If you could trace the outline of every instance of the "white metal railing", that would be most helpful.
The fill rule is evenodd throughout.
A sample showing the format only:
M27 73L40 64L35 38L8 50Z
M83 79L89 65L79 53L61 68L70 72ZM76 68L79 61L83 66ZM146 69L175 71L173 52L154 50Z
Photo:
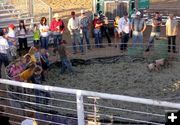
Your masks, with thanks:
M0 106L7 109L16 110L16 114L8 110L2 113L12 118L11 121L12 122L20 125L20 121L18 122L12 119L15 117L21 120L28 118L24 113L28 112L32 112L38 114L35 119L40 122L52 123L56 124L61 125L67 124L67 119L71 119L70 122L75 123L79 125L83 125L88 124L90 115L94 118L95 125L98 121L97 118L103 118L105 119L110 118L112 119L111 123L119 121L120 122L128 122L148 124L157 125L163 125L165 121L165 110L176 109L176 110L180 109L180 103L174 103L163 101L133 97L128 96L111 94L94 92L90 91L63 88L59 87L55 87L46 85L36 85L36 84L20 82L3 79L0 79L1 86L5 85L7 89L1 88L0 93L4 93L4 96L1 96L0 99L6 101L6 104L3 104L0 100ZM35 95L32 93L34 89L41 91L47 92L51 94L51 97ZM39 99L46 99L50 102L46 104L36 102L34 98ZM25 91L18 91L14 89L10 89L12 86L22 90L27 90ZM116 104L110 106L106 106L109 101L111 101ZM71 116L65 116L66 112L71 112ZM46 117L40 118L39 115L46 115ZM44 110L48 110L46 112L38 109L44 108ZM51 112L60 112L63 114L53 113ZM89 110L88 106L94 109L93 110ZM17 105L11 105L13 101ZM120 105L125 105L125 107L121 108ZM102 124L108 124L102 121L101 125ZM56 120L52 121L53 118L56 118ZM9 96L13 94L15 96ZM62 121L66 119L66 122ZM16 95L19 99L15 97ZM96 109L101 109L99 111ZM75 117L72 115L74 113ZM21 111L23 114L20 114ZM136 107L140 107L139 109ZM60 118L59 121L57 119Z

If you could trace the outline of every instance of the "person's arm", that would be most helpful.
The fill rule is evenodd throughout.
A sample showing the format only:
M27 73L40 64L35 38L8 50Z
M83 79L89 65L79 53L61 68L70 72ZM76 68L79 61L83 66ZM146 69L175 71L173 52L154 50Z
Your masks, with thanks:
M146 29L147 26L146 25L145 21L143 21L144 23L143 24L143 28L141 32L143 33Z
M122 19L120 19L118 23L118 32L120 36L122 33Z
M168 30L169 18L166 22L165 27L166 25L166 37L168 34Z
M55 30L54 23L54 21L52 21L50 25L50 30L53 31Z
M65 25L63 21L64 20L61 20L60 31L61 34L64 33L65 29Z
M131 30L134 31L134 20L133 18L131 25Z
M72 32L71 25L71 19L69 19L67 27L70 32Z

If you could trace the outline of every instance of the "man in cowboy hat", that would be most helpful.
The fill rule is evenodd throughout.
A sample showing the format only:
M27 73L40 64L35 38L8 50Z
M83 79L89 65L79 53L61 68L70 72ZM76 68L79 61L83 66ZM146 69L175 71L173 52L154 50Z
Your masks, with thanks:
M53 17L53 19L50 25L50 29L52 32L54 44L54 47L55 51L53 52L56 52L58 44L62 39L63 34L65 29L64 23L62 19L60 19L60 17L58 13L55 13Z
M136 12L136 17L133 19L132 24L133 38L133 47L136 47L136 43L139 42L140 45L143 49L143 32L144 32L146 28L146 24L145 21L141 16L141 12L139 11Z
M87 48L90 49L90 44L89 35L90 21L89 17L87 16L86 15L84 10L79 11L81 12L81 16L79 17L80 21L80 31L81 43L83 46L83 41L85 36L85 38L87 44Z

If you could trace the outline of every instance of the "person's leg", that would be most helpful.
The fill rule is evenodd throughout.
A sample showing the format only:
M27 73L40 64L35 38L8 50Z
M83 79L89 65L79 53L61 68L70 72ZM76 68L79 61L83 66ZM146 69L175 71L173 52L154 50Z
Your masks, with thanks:
M49 36L45 37L45 49L48 50L49 37L47 37Z
M124 50L125 37L125 34L123 32L121 39L120 50Z
M171 36L169 36L167 37L168 41L168 52L171 52Z
M20 38L18 39L19 43L19 56L23 55L22 54L23 47L23 43L22 38Z
M134 30L132 39L133 47L136 47L136 43L137 41L138 35L136 31L135 32Z
M151 31L150 37L148 42L148 46L146 50L148 52L152 46L154 42L154 39L156 35L156 33L152 32Z
M98 33L97 29L94 29L94 35L95 43L95 47L98 48L99 42L99 41L98 38L99 40Z
M45 44L44 46L45 41L45 37L41 37L41 48L44 48L45 50Z
M3 56L0 52L0 78L2 78L1 71L3 59Z
M106 27L105 26L104 31L105 35L108 41L108 45L111 46L111 40L108 32L108 28Z
M84 32L84 35L86 40L87 48L90 49L91 48L90 43L89 36L89 32L87 28Z
M25 51L26 52L28 52L28 49L27 38L24 38L23 40Z
M128 46L129 36L129 34L125 34L124 46L124 50L126 50Z
M61 67L60 74L64 74L66 68L65 61L64 59L61 59Z
M100 48L103 48L104 47L102 41L102 33L99 29L98 36L98 43Z
M172 43L173 47L172 45L173 49L173 53L176 53L176 36L172 36Z
M70 35L72 36L71 37L73 49L73 53L76 54L77 52L75 39L75 33L74 33Z
M144 45L143 44L143 33L141 31L138 35L138 36L139 45L142 49Z
M3 63L5 67L9 65L9 63L8 56L5 54L1 54L0 52L0 79L2 77L1 72L2 65Z
M76 35L75 36L75 40L78 45L79 45L79 49L81 52L82 54L84 52L83 47L83 43L81 43L80 32L78 29L75 33Z
M74 70L73 70L71 62L66 58L65 60L64 58L64 61L65 65L70 73L74 73Z

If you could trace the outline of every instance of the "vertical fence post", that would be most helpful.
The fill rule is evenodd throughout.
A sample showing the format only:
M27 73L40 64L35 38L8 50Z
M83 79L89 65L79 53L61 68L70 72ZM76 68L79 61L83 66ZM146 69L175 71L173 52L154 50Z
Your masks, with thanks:
M53 8L49 7L49 27L50 25L50 24L52 20L52 9Z
M81 91L77 91L76 95L77 109L78 123L78 125L85 125L84 116L84 109L83 100L83 96L81 95Z

